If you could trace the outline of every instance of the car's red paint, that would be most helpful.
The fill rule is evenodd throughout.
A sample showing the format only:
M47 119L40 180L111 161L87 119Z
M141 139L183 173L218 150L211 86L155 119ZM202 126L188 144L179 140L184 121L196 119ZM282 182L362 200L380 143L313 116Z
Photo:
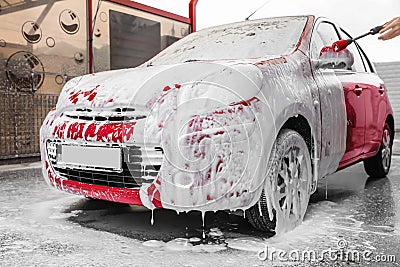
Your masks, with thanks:
M346 108L347 118L347 128L346 151L342 159L342 162L348 161L358 156L362 153L364 144L366 119L365 112L365 94L362 94L362 90L368 85L363 84L361 80L357 81L357 74L344 74L338 76L342 82L344 90Z
M336 75L342 83L344 89L347 118L347 130L346 151L339 165L339 169L349 166L359 161L375 155L378 151L381 144L383 129L387 119L392 113L388 98L381 79L374 73L361 73L342 71L336 71Z
M130 189L109 187L77 182L60 178L55 174L50 166L46 160L46 167L48 176L52 185L59 190L68 192L74 194L84 196L88 198L98 199L108 201L121 203L133 205L143 205L140 199L139 189ZM157 208L162 208L161 203L154 203Z

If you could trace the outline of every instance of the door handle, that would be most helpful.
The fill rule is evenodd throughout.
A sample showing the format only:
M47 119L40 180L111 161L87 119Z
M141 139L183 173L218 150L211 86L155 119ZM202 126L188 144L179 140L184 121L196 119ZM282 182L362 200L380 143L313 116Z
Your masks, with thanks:
M356 84L354 91L354 93L358 96L360 96L363 90L363 88L357 85Z

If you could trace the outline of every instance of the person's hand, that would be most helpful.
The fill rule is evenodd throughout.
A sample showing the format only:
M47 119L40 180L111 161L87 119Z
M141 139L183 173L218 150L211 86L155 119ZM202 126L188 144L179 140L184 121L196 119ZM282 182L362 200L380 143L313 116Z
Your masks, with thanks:
M383 40L387 40L391 39L400 35L400 16L395 18L394 18L390 21L386 23L383 29L379 32L380 34L380 36L378 38L378 39Z

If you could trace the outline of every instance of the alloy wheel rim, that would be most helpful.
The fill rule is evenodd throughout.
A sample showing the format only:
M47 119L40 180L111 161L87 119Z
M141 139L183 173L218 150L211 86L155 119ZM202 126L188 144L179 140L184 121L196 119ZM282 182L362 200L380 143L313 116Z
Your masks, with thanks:
M385 129L383 133L382 142L382 148L381 152L382 156L382 165L386 173L390 166L391 150L391 138L390 133L388 129Z
M299 147L292 146L287 151L285 155L283 156L281 161L277 179L276 196L277 203L279 203L280 211L283 215L285 221L291 222L295 222L302 218L305 212L305 209L308 203L307 196L308 198L308 174L307 165L304 153Z

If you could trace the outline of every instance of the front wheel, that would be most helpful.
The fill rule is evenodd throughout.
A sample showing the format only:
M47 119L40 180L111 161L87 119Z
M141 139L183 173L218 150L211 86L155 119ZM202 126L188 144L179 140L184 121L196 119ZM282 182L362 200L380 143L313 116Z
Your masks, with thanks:
M389 125L386 123L384 127L382 137L380 149L374 157L364 160L364 168L367 174L372 178L382 178L386 176L389 172L391 164L392 146L393 142L392 138L392 134Z
M279 134L272 149L267 168L266 185L258 203L246 211L246 216L251 224L256 228L260 230L274 232L285 232L291 230L301 223L306 212L310 196L312 175L310 154L306 143L300 134L292 130L284 129Z

